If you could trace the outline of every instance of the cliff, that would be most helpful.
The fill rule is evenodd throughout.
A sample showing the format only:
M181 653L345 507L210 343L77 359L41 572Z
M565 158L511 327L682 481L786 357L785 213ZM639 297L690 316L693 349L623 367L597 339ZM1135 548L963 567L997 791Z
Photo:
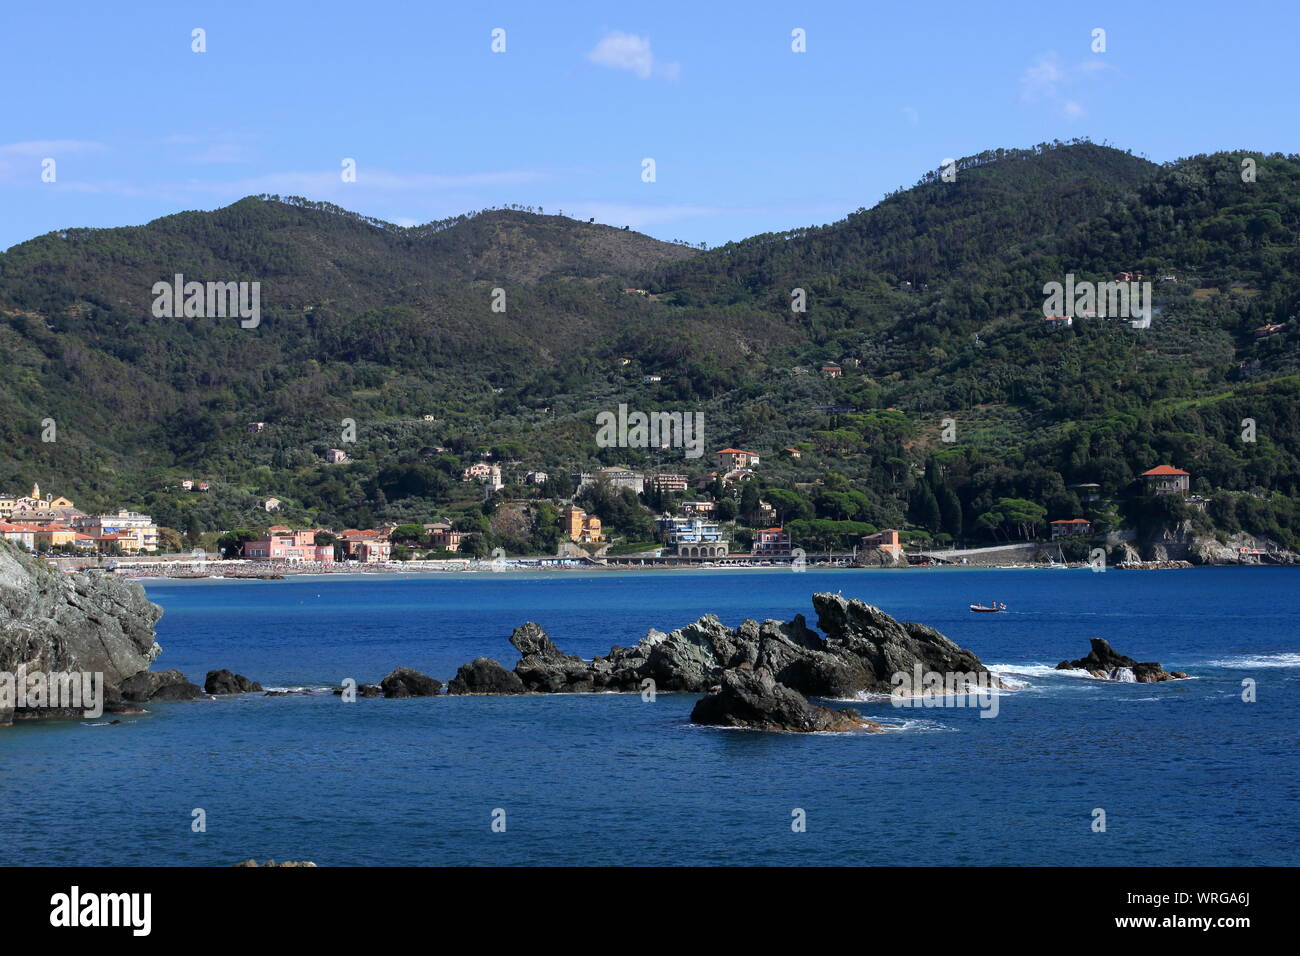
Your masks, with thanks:
M110 701L117 699L122 683L145 670L162 651L154 638L154 626L163 611L146 599L143 588L137 583L105 575L66 574L0 540L0 674L14 674L22 664L29 673L89 672L103 674L103 686ZM24 708L0 709L0 727L14 719L66 714Z

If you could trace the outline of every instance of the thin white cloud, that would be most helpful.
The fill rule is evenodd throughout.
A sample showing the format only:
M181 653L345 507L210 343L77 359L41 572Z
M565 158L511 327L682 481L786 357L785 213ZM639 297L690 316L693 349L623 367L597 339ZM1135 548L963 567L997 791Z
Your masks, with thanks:
M611 31L605 35L587 55L589 61L600 66L632 72L642 79L659 78L675 82L680 76L680 63L658 60L652 50L650 38L617 31Z
M1059 88L1066 78L1066 70L1060 57L1055 52L1039 55L1022 74L1019 81L1021 90L1020 99L1022 103L1030 103L1055 96Z
M1045 104L1057 110L1067 119L1078 119L1088 112L1076 91L1086 83L1114 68L1097 55L1072 65L1067 64L1055 51L1037 55L1019 77L1019 101L1023 104Z

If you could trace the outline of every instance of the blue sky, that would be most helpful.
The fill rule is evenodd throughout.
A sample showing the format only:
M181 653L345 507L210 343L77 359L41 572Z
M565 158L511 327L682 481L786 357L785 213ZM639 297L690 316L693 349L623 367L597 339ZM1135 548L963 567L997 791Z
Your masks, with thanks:
M1050 3L711 2L598 3L284 2L8 3L0 40L7 90L0 119L0 248L61 227L139 224L183 209L212 209L258 192L308 196L405 225L515 202L709 246L761 232L832 221L935 168L944 158L1085 135L1161 161L1218 149L1300 152L1300 110L1294 59L1300 6L1290 2ZM342 159L356 159L357 182L340 181ZM807 53L791 52L791 30L806 30ZM492 29L506 30L506 53L491 52ZM193 28L206 30L206 53L191 51ZM1106 52L1092 52L1094 27L1106 30ZM656 162L656 182L640 178L645 157ZM55 182L40 179L45 158L55 159Z

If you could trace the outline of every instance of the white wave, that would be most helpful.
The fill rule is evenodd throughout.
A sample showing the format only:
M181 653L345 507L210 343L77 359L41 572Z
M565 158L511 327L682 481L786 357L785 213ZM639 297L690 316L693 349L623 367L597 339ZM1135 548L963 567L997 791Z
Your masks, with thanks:
M1206 662L1208 666L1230 669L1283 668L1300 667L1300 653L1288 652L1282 652L1274 654L1246 655L1216 660Z
M925 732L958 732L956 728L938 721L919 718L902 718L883 716L872 716L868 718L885 726L888 730L896 732L910 731Z
M1092 676L1084 669L1072 669L1058 670L1054 665L1034 663L1030 664L992 664L986 665L988 669L996 674L1001 680L1006 675L1015 675L1020 678L1044 677L1055 676L1088 678Z
M1116 682L1125 683L1137 683L1137 679L1133 670L1128 667L1118 667L1112 673L1110 679Z

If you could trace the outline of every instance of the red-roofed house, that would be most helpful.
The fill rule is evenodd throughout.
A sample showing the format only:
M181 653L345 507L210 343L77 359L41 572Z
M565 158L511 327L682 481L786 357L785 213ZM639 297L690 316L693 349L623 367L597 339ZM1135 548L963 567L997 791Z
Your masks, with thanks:
M1185 495L1189 494L1190 476L1188 472L1166 465L1161 465L1144 472L1140 476L1145 483L1148 491L1155 494L1170 493Z
M391 545L387 533L376 530L366 530L348 529L339 534L338 539L342 547L343 555L346 560L353 560L365 563L384 563L391 559Z
M716 452L719 467L728 471L739 469L746 469L758 465L760 460L758 454L735 448L727 448Z

